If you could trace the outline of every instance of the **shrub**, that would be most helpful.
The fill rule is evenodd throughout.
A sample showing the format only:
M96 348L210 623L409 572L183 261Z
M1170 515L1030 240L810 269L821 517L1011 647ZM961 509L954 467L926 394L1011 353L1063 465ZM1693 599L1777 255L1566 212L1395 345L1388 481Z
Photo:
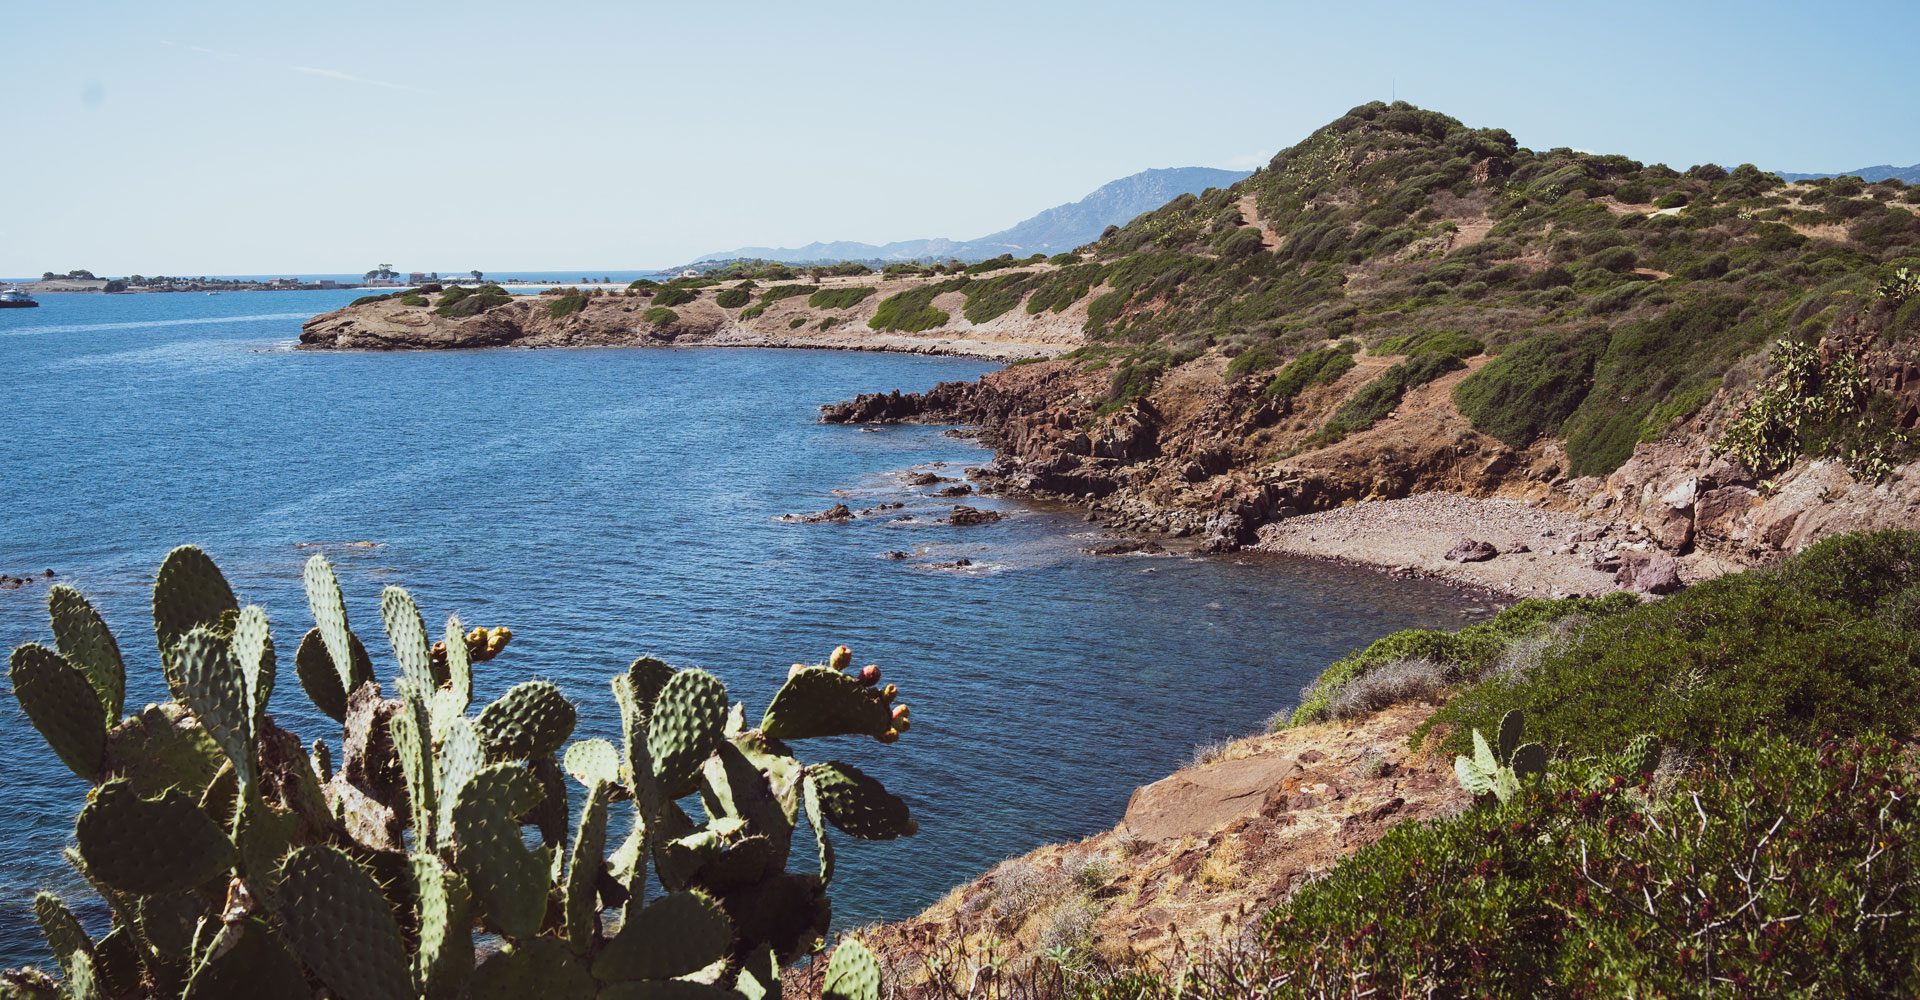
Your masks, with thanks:
M1594 367L1607 346L1605 327L1591 327L1584 330L1541 333L1515 344L1454 388L1454 403L1475 429L1496 438L1511 447L1524 448L1540 436L1557 430L1584 400L1589 391Z
M969 275L986 273L997 270L1021 265L1025 262L1014 259L1011 254L1004 254L999 257L979 262L965 268L963 272Z
M416 294L410 294L400 297L397 301L403 306L424 307L428 305L429 301L424 295Z
M1374 353L1384 355L1404 355L1410 359L1430 354L1445 354L1464 359L1482 353L1486 346L1463 330L1429 330L1394 336L1380 343Z
M698 297L698 291L691 289L674 286L669 286L658 291L652 298L653 306L666 308L691 302Z
M818 309L846 309L858 304L878 291L873 285L832 289L824 289L811 293L808 300L809 306Z
M1383 664L1343 685L1334 692L1325 712L1333 720L1349 720L1372 714L1393 705L1411 701L1434 700L1447 689L1445 670L1431 659L1406 659Z
M437 315L451 318L475 315L491 308L511 302L513 297L500 286L489 284L476 289L471 289L465 286L457 286L443 293L434 309Z
M1655 208L1664 210L1683 207L1688 204L1688 196L1683 192L1676 190L1663 195L1653 203Z
M1370 428L1397 408L1407 391L1426 384L1446 373L1466 367L1464 362L1451 354L1433 353L1410 359L1387 370L1359 390L1354 397L1341 406L1321 429L1305 442L1311 446L1330 445L1351 434Z
M1260 983L1262 997L1315 997L1339 995L1498 997L1906 995L1916 987L1911 955L1920 945L1920 886L1911 878L1920 852L1914 802L1920 786L1895 747L1879 742L1738 739L1650 797L1639 779L1603 762L1560 762L1508 804L1472 809L1454 819L1398 825L1270 913L1242 957L1185 977L1180 997L1240 998ZM1135 985L1129 995L1174 995L1168 984Z
M1524 709L1553 748L1567 754L1603 753L1642 732L1652 732L1691 748L1705 747L1732 733L1770 732L1805 741L1824 733L1906 732L1910 725L1903 707L1920 694L1920 657L1915 635L1878 621L1879 606L1848 603L1847 596L1796 584L1796 564L1821 559L1820 546L1840 544L1831 539L1793 559L1780 571L1755 571L1698 584L1666 600L1594 623L1575 644L1545 659L1523 678L1490 680L1457 696L1430 721L1454 727L1451 750L1466 745L1457 734L1477 725L1485 730L1510 709ZM1874 592L1920 582L1909 567L1878 583Z
M951 319L947 312L931 307L931 301L941 293L963 287L957 280L929 284L898 293L882 301L867 325L872 329L886 331L919 332L944 326Z
M581 311L586 307L589 296L578 291L573 291L556 299L548 304L548 310L551 317L557 319Z
M985 323L1011 310L1020 303L1036 276L1029 274L1010 274L968 284L964 290L966 298L963 314L968 321L974 323Z
M1333 383L1356 365L1352 352L1336 348L1305 352L1285 366L1266 387L1262 395L1287 404L1309 386Z
M751 297L750 293L746 288L736 287L721 291L716 296L715 301L718 306L729 309L736 308L746 305Z
M787 284L773 286L761 294L761 301L763 305L768 305L786 298L796 297L802 295L811 295L817 291L816 286L803 284Z
M1648 204L1651 196L1649 189L1644 183L1630 182L1617 186L1612 194L1615 199L1624 204L1637 205Z
M668 327L677 322L679 318L678 314L672 309L662 306L652 306L642 314L642 321L658 327Z

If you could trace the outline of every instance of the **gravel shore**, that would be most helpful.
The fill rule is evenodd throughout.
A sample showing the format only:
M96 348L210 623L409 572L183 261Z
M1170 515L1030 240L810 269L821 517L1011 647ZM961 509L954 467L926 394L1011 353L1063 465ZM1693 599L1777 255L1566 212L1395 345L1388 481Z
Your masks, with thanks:
M1365 564L1419 576L1440 578L1517 597L1553 597L1601 594L1621 589L1611 573L1590 567L1590 542L1575 544L1575 535L1590 525L1577 513L1532 507L1520 501L1472 498L1448 493L1427 493L1394 500L1366 502L1261 526L1255 550ZM1491 543L1501 553L1489 561L1470 563L1447 561L1445 554L1464 539Z

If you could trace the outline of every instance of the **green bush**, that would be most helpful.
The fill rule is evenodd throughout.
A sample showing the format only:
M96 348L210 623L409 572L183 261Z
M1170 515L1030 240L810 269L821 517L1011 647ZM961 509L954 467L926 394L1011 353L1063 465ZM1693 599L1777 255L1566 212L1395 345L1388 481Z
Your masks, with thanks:
M1495 615L1492 619L1453 632L1413 629L1393 633L1331 664L1302 694L1302 701L1291 714L1289 724L1297 726L1326 720L1328 707L1342 687L1388 664L1405 660L1429 660L1442 669L1449 684L1479 678L1515 640L1535 634L1548 625L1570 617L1592 619L1621 614L1639 605L1638 599L1630 593L1614 593L1601 598L1525 599Z
M646 310L642 315L643 321L657 327L665 327L670 326L677 322L679 318L678 314L670 308L662 306L655 306Z
M999 257L979 262L965 268L964 273L970 275L980 274L1010 267L1019 266L1025 262L1013 258L1011 254L1004 254Z
M1373 353L1381 355L1403 355L1410 359L1436 353L1445 354L1464 359L1483 353L1485 349L1484 343L1463 330L1430 330L1399 335L1382 341Z
M1462 360L1450 354L1432 353L1413 358L1392 367L1364 386L1329 418L1328 422L1309 439L1309 443L1320 445L1336 443L1347 435L1368 429L1399 406L1406 392L1430 382L1444 374L1467 367Z
M423 307L428 305L429 301L425 296L418 294L409 294L403 296L398 299L399 303L404 306Z
M1352 352L1335 347L1303 353L1285 366L1263 391L1263 395L1287 404L1311 385L1331 385L1356 365Z
M589 296L578 291L572 291L548 303L548 310L551 317L557 319L581 311L586 307Z
M1920 945L1920 828L1914 805L1920 786L1898 748L1880 741L1741 739L1716 750L1670 785L1653 792L1608 762L1555 762L1547 777L1530 780L1512 803L1472 809L1456 818L1398 825L1272 910L1240 960L1214 964L1184 978L1182 998L1240 998L1257 982L1264 997L1423 996L1508 998L1654 996L1897 996L1920 989L1920 970L1911 959ZM1172 996L1172 985L1148 980L1114 996Z
M966 297L963 314L968 321L974 323L985 323L1011 310L1020 303L1036 276L1031 274L1010 274L968 284L964 290Z
M804 295L811 295L818 290L817 286L806 284L785 284L771 287L761 294L761 304L770 304L788 298Z
M1642 732L1654 732L1685 747L1705 748L1732 734L1767 732L1805 741L1826 733L1906 733L1913 728L1908 707L1920 693L1920 634L1883 619L1920 575L1909 558L1920 544L1910 533L1825 540L1774 571L1752 571L1698 584L1667 600L1596 622L1572 645L1547 657L1520 678L1495 678L1458 695L1429 722L1455 728L1448 747L1465 747L1463 734L1474 725L1486 729L1510 709L1524 709L1543 742L1562 754L1603 753ZM1864 551L1878 553L1856 588L1839 579L1841 566Z
M435 307L436 315L453 318L476 315L488 309L511 302L514 298L500 286L490 284L474 289L463 286L457 286L444 292Z
M845 309L858 304L878 291L873 285L832 289L824 289L811 293L808 300L809 306L818 309Z
M1653 203L1656 209L1670 209L1683 207L1689 203L1688 196L1683 192L1676 190L1663 195Z
M729 309L736 308L746 305L751 297L750 293L746 288L736 287L721 291L716 296L715 301L718 306Z
M1475 429L1515 448L1524 448L1542 435L1555 432L1583 402L1589 390L1594 367L1607 347L1605 327L1592 327L1579 331L1540 333L1511 346L1478 371L1465 378L1454 390L1454 403Z
M674 285L660 289L653 297L652 302L655 307L672 307L690 302L698 297L698 291Z
M940 294L963 287L963 281L957 280L925 285L898 293L882 301L867 325L874 330L888 331L919 332L944 326L951 319L947 312L932 307L931 301Z

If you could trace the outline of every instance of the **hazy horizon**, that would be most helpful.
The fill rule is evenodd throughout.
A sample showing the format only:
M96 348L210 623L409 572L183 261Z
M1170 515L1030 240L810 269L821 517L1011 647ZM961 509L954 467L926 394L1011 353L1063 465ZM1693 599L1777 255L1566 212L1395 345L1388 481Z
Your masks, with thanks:
M1478 126L1504 127L1533 149L1572 146L1674 165L1753 162L1769 170L1817 172L1920 161L1920 112L1905 94L1900 33L1862 29L1901 21L1899 4L1848 4L1844 13L1756 3L1724 11L1635 3L1592 14L1503 4L1437 10L1409 4L1376 4L1367 15L1296 5L978 4L962 9L874 5L529 9L484 3L432 8L342 4L290 12L237 4L96 9L82 16L48 5L10 10L9 32L21 40L0 72L17 154L0 167L0 275L87 268L99 274L355 273L385 262L403 270L633 271L677 264L718 247L979 237L1151 166L1251 169L1353 105L1396 96Z

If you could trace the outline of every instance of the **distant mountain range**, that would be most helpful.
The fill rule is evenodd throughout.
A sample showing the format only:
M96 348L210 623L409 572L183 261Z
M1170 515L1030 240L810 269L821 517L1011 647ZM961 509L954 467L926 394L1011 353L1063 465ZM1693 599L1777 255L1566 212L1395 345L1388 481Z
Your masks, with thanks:
M1149 169L1105 184L1081 200L1045 210L1009 228L967 242L941 238L902 241L879 245L848 241L812 243L798 248L747 247L701 256L702 261L758 258L793 263L956 258L971 262L1011 253L1019 256L1067 251L1095 240L1108 225L1122 225L1145 212L1155 210L1180 194L1201 192L1210 187L1225 187L1247 176L1248 172L1199 167Z
M1780 172L1779 176L1788 181L1807 180L1845 175L1857 176L1870 183L1891 178L1898 179L1907 184L1920 184L1920 163L1907 167L1897 167L1890 165L1880 165L1832 173L1794 173Z

